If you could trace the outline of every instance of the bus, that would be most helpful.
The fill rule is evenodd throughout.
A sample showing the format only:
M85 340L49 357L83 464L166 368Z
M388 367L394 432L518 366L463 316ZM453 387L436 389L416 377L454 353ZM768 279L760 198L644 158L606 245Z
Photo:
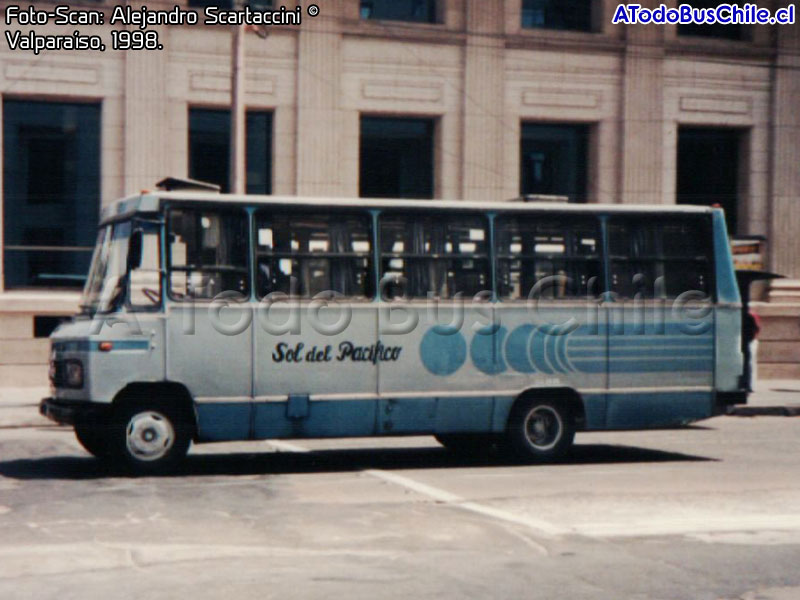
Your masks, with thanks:
M513 201L501 202L311 198L222 194L201 189L170 189L129 196L105 207L79 313L52 333L50 365L51 396L42 400L40 413L59 423L73 425L79 442L92 454L144 475L174 468L193 443L298 438L433 435L446 447L460 450L490 440L510 449L520 460L551 461L567 454L577 431L624 430L681 426L722 413L729 405L747 402L741 334L742 309L722 210L712 207L611 205Z

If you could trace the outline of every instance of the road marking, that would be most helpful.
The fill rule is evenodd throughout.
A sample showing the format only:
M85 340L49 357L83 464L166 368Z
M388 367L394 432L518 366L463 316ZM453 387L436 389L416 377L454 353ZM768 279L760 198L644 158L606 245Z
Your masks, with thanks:
M794 514L733 514L722 516L708 514L691 517L660 519L656 517L645 521L633 521L604 523L600 522L581 524L573 528L574 533L587 536L608 538L664 536L671 535L685 535L725 533L756 531L800 531L800 515Z
M327 549L308 549L282 546L215 544L135 544L94 542L73 544L48 544L6 547L0 547L0 579L107 570L126 568L139 570L145 567L191 561L209 561L217 564L223 560L233 560L290 558L294 561L315 556L323 557L349 555L363 557L394 559L396 554L390 551L331 548Z
M546 537L559 537L569 535L579 535L592 538L618 538L672 536L685 536L712 543L716 537L737 534L751 536L753 532L785 532L780 538L782 544L788 538L796 543L800 532L800 514L774 514L770 515L748 514L701 514L679 518L661 518L656 513L643 520L635 520L628 516L617 521L599 521L584 523L573 523L565 527L543 520L468 500L458 495L394 472L376 469L361 471L367 475L404 488L431 499L438 503L470 512L508 523L524 527ZM290 442L271 440L269 444L279 451L303 453L314 452L310 449Z
M439 502L499 520L521 525L534 530L539 534L550 536L561 536L570 532L546 521L514 514L504 510L494 508L475 502L469 501L459 496L446 491L397 474L380 470L366 470L366 474L409 489L419 494L427 496Z
M362 472L373 477L403 487L421 495L426 496L440 503L495 519L530 528L540 535L551 536L561 536L569 533L569 531L542 520L522 516L467 500L457 495L398 474L376 469L370 469ZM294 444L281 441L271 440L267 442L276 449L291 452L307 453L312 451L307 448Z

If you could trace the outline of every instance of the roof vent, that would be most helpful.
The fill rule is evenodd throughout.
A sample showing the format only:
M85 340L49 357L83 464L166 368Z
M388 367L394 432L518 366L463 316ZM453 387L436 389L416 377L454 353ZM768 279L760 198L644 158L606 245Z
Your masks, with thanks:
M220 192L221 188L219 185L207 182L185 178L168 177L163 179L156 184L157 188L164 191L184 191L188 190L205 191Z
M569 197L565 195L528 194L525 194L511 199L512 202L526 202L524 203L533 202L560 203L569 203Z

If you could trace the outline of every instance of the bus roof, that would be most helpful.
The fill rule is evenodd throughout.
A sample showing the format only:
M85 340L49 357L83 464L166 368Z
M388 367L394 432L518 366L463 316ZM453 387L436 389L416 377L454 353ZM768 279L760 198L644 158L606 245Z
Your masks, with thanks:
M241 195L183 191L163 192L159 191L130 196L120 199L105 207L102 212L101 223L123 219L138 213L157 213L164 203L175 202L224 204L257 206L261 205L327 207L376 208L443 210L543 212L608 213L709 214L713 209L707 206L681 205L599 204L508 201L421 200L280 196L266 195Z

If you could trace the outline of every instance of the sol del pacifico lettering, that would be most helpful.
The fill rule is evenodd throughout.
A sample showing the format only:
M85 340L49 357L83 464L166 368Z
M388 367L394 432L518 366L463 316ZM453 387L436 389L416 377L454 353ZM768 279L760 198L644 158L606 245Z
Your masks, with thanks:
M279 363L283 362L292 363L318 363L335 361L368 362L374 365L380 362L392 362L398 360L403 348L399 346L386 346L380 341L372 345L360 346L348 341L339 343L335 355L332 345L320 346L315 345L306 350L305 343L299 342L292 346L282 341L276 345L272 355L273 362Z

